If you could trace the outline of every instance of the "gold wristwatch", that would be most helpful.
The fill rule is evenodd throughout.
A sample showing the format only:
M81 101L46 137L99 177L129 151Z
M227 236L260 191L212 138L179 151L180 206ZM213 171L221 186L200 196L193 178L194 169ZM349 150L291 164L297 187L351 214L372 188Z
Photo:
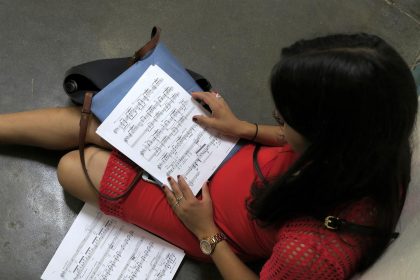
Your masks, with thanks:
M221 241L228 239L227 238L225 234L221 232L217 233L217 234L210 237L206 238L200 240L200 248L204 255L211 255L213 252L218 242L219 243Z

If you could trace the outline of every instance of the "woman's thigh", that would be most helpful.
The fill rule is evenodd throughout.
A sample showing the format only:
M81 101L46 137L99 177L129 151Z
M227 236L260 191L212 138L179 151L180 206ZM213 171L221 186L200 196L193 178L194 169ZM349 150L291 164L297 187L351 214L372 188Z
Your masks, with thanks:
M77 198L83 201L96 205L98 205L98 192L101 180L103 175L110 155L110 151L93 146L92 146L85 149L86 164L89 176L94 184L95 189L90 184L83 171L78 150L72 151L63 156L60 161L57 168L57 174L59 182L66 191Z

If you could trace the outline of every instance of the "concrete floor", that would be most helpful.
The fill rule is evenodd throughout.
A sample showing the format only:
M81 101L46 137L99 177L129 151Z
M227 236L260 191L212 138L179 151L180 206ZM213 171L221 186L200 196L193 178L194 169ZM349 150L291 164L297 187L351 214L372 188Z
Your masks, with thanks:
M280 48L298 39L339 32L368 32L378 34L388 41L399 51L411 66L419 59L420 43L420 2L416 0L363 0L350 1L276 0L256 1L252 0L174 1L136 1L132 0L116 1L101 0L83 1L42 0L38 1L18 0L10 1L0 0L0 113L20 111L44 107L64 106L70 104L61 86L64 71L73 65L95 59L128 56L148 38L152 25L159 25L163 30L162 39L184 65L205 75L230 103L232 108L241 118L261 122L271 122L270 112L272 107L267 84L270 69L279 56ZM81 202L65 194L57 182L55 167L62 153L33 148L0 145L0 279L38 279L82 206ZM175 279L215 279L220 278L212 265L205 265L186 259Z

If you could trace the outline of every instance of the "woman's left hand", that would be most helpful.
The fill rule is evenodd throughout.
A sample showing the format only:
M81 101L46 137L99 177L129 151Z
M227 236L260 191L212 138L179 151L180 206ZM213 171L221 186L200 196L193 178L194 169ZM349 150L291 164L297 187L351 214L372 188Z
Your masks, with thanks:
M214 222L212 202L207 183L204 184L202 190L202 199L200 200L195 197L187 183L182 176L178 176L178 181L171 177L168 178L172 191L166 186L162 187L168 202L172 207L175 213L184 224L199 240L213 235L219 232L219 230Z

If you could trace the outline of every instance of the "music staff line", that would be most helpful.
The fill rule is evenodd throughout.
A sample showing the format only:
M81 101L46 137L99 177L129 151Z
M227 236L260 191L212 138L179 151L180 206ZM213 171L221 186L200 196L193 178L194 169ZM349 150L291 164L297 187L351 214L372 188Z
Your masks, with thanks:
M68 279L66 272L73 274L73 279L108 279L112 274L113 270L117 265L121 258L124 251L130 242L134 237L134 231L129 231L122 242L118 244L119 233L124 232L124 226L118 227L113 227L113 220L108 220L103 228L96 229L98 223L102 217L98 215L95 220L88 229L89 233L79 245L75 253L72 257L61 275L61 278ZM130 256L124 265L124 268L119 275L117 279L135 279L151 252L154 245L150 240L147 244L145 249L143 246L144 238L142 238L136 242L135 249ZM165 271L169 269L174 262L173 258L170 254L164 255L165 248L163 247L159 250L157 255L153 255L153 260L148 274L148 278L155 274L159 275L158 279L165 275ZM108 238L113 239L105 251L100 259L90 271L86 278L86 265L91 257L95 254L102 243L106 243ZM67 269L75 265L75 268L71 271ZM91 240L91 244L87 243Z
M60 275L61 278L65 278L66 274L70 272L71 273L75 271L70 271L70 268L72 264L77 263L76 258L80 253L85 246L89 239L90 235L98 224L99 224L102 217L102 213L97 213L97 214L92 222L89 226L87 232L88 230L89 234L85 236L85 237L79 245L74 253L70 259L65 265L61 274Z
M120 114L118 118L114 121L117 125L113 132L117 134L121 130L125 132L130 124L134 121L138 122L137 123L136 127L140 127L149 122L151 118L153 120L158 118L170 109L172 102L173 104L180 94L176 92L170 95L173 91L173 87L169 86L163 90L163 93L160 93L155 103L150 105L146 108L146 104L150 101L150 94L143 96L140 94L134 102L126 109ZM154 113L158 107L163 110ZM142 115L140 119L134 120L140 114ZM128 128L130 129L136 128L132 125ZM166 101L165 99L170 99Z

